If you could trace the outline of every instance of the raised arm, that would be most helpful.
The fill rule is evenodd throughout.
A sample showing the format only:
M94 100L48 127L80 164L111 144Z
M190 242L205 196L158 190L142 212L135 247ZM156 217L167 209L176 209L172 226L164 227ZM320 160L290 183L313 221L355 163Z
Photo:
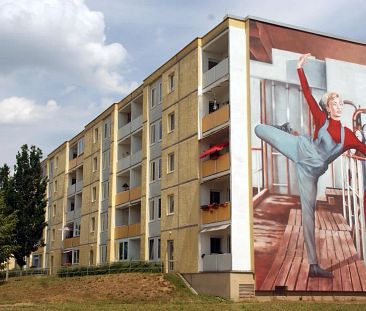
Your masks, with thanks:
M345 134L344 151L351 149L355 149L361 153L366 157L366 145L361 142L349 128L345 127Z
M303 65L306 61L306 59L312 54L308 53L301 56L300 57L297 66L297 70L300 82L303 92L305 98L308 104L310 110L313 116L315 124L319 126L323 124L326 118L326 114L321 110L313 96L312 97L311 91L309 86L303 69Z

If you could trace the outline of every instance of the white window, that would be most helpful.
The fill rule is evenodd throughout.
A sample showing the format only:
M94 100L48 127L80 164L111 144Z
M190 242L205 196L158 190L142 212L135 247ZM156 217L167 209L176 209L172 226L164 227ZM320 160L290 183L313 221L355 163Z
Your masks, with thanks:
M105 122L104 125L103 133L104 137L104 139L106 139L110 137L111 129L109 122Z
M168 133L172 132L173 130L174 132L175 126L175 113L173 112L168 115Z
M158 122L158 141L161 141L162 139L162 122L161 118Z
M162 175L162 160L160 157L157 162L158 164L158 180L160 180Z
M92 189L92 202L95 202L96 201L97 191L96 187L95 185Z
M105 214L101 214L101 232L106 232L108 229L108 213L103 213Z
M72 264L79 264L79 253L80 255L79 249L75 249L77 250L73 250L72 259Z
M57 192L58 190L58 183L56 179L54 182L54 192Z
M175 161L174 152L168 154L167 172L170 173L174 171Z
M159 104L163 103L162 102L162 82L159 82Z
M96 172L97 171L98 161L97 157L94 157L93 160L93 172Z
M150 162L150 182L154 182L156 179L156 165L155 161L151 161L153 162Z
M118 256L119 260L128 260L128 241L124 241L119 243L119 254Z
M55 217L56 215L56 204L53 204L52 211L52 217Z
M174 91L175 86L174 81L174 73L170 74L168 78L169 88L169 93L173 91Z
M84 140L83 138L79 140L77 144L77 154L78 156L82 154L84 151Z
M93 233L95 232L95 217L91 217L90 228L90 232Z
M155 107L156 103L156 90L157 89L153 88L151 90L151 106L152 108Z
M174 212L174 196L172 193L170 196L169 194L167 198L168 204L168 214L173 214Z
M161 217L161 198L159 197L157 201L158 203L158 219L162 218Z
M109 167L110 159L110 151L108 150L103 153L103 158L102 162L103 170Z
M108 198L109 182L104 182L102 185L102 200L106 200Z
M80 224L80 220L76 221L75 220L74 225L73 236L75 237L80 236L80 229L81 225Z
M99 132L98 128L96 128L94 129L93 138L93 143L97 143L98 141Z
M155 143L156 141L156 124L151 124L150 129L150 143L151 145Z
M107 245L101 245L100 248L100 263L106 263L107 261Z
M150 221L154 221L155 219L155 201L153 198L151 201L150 199L149 206L149 219Z
M149 260L153 260L155 259L154 256L154 240L156 239L152 238L150 239L149 240Z

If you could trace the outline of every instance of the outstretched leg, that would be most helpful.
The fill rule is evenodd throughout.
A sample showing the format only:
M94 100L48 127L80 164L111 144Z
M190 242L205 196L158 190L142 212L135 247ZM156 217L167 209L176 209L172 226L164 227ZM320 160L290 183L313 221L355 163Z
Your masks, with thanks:
M269 125L260 124L255 127L255 132L257 136L272 146L280 152L291 160L297 163L297 147L298 137L283 131L273 126Z

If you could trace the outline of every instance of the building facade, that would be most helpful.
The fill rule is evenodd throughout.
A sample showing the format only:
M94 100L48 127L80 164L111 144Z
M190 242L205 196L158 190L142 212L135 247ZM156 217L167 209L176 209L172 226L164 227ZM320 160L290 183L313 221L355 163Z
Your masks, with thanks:
M292 94L288 84L297 83L292 72L287 75L282 63L288 61L294 63L300 54L308 52L309 45L290 52L283 51L279 37L271 37L263 25L273 25L269 22L250 18L243 19L227 16L221 23L204 36L194 40L144 80L141 86L119 102L115 103L84 127L83 131L57 148L43 161L44 173L48 178L48 208L46 212L48 225L45 231L46 246L33 254L33 265L47 267L53 271L63 265L92 265L127 260L163 260L165 272L181 272L197 291L239 300L254 294L256 280L254 260L256 239L253 225L255 208L271 194L286 194L297 197L297 188L287 194L282 179L293 181L293 176L281 170L281 162L266 162L267 149L254 135L254 125L263 122L263 113L277 113L276 123L288 112L281 110L279 99L266 106L264 99L273 96L275 82ZM311 121L305 113L298 122L311 128ZM315 92L325 89L321 81L314 81L314 86L320 85ZM325 36L313 34L321 41L331 40ZM276 26L286 30L288 26Z

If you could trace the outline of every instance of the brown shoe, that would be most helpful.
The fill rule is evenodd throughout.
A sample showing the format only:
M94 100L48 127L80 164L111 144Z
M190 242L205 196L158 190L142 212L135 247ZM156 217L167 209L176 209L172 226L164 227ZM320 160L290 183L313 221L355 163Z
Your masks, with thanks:
M309 277L316 277L331 278L333 277L332 273L322 268L317 264L310 264L309 275Z

